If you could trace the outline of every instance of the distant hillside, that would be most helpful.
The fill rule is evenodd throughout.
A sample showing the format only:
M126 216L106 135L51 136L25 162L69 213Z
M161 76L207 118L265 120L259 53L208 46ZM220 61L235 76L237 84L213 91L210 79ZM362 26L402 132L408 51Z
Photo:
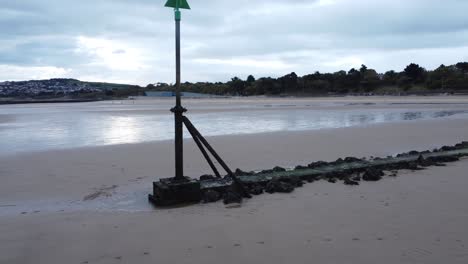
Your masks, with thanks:
M97 82L86 82L74 79L52 79L48 80L37 80L8 82L0 82L0 97L21 98L58 98L62 97L79 98L117 97L121 97L133 95L137 95L143 92L142 87L135 85L118 84Z

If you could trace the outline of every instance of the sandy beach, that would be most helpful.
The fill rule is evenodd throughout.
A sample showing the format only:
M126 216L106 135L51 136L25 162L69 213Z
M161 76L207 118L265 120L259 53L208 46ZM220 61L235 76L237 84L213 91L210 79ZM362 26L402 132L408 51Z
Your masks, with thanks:
M376 183L366 183L353 187L325 182L307 184L290 194L267 194L245 201L240 208L228 208L220 203L169 209L153 209L146 200L146 195L151 192L151 182L160 178L173 176L173 151L172 140L146 143L89 147L26 153L0 157L0 263L274 263L460 263L468 263L468 234L467 179L468 160L415 172L405 171L395 178L388 178ZM246 170L260 170L276 166L291 167L319 160L331 161L341 157L351 156L362 157L391 155L412 150L424 150L457 143L468 139L468 120L463 118L440 118L311 131L295 131L240 135L215 136L208 139L231 167ZM210 171L192 140L185 140L185 175L197 177ZM466 98L432 98L433 103L465 103ZM372 100L367 98L345 102L361 104ZM358 107L372 111L372 104Z

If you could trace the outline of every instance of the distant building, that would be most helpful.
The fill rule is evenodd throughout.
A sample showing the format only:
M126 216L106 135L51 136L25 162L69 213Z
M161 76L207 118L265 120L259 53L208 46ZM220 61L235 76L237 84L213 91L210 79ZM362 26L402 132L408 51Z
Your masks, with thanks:
M145 92L145 96L152 97L171 97L175 96L175 92L168 91L165 91L161 92Z
M176 95L175 92L167 91L156 92L152 91L147 91L149 92L145 92L145 96L152 97L173 97ZM186 92L182 92L181 95L182 97L195 98L202 98L217 97L217 96L209 94L196 93Z

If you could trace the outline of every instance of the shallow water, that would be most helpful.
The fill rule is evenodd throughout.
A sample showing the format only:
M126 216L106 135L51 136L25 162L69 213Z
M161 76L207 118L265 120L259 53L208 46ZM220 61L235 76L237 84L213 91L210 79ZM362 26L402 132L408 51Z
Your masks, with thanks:
M170 112L165 110L169 104L139 105L112 105L108 103L88 103L86 104L52 104L9 106L0 106L0 155L8 155L27 152L90 146L99 146L116 144L137 143L162 140L168 140L173 138L173 117ZM243 105L226 107L225 105L214 103L215 104L191 105L196 110L187 114L203 135L209 136L239 134L247 134L282 131L297 131L340 128L367 125L371 124L454 117L468 117L468 105L466 109L458 107L453 109L434 108L408 109L372 106L372 109L360 108L336 108L328 109L318 108L311 105L279 104L275 105L267 104L260 104L247 107ZM212 109L220 109L220 113L214 113ZM190 137L186 131L184 137ZM201 109L211 111L195 111Z

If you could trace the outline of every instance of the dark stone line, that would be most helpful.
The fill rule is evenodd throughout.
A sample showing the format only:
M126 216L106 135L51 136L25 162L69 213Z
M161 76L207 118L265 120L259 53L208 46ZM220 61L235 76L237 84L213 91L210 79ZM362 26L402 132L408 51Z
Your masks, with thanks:
M234 174L240 178L249 194L258 195L265 193L288 193L293 192L295 188L303 186L304 182L311 183L320 180L327 181L331 183L335 183L339 181L348 186L355 186L359 185L361 181L372 182L376 182L381 180L385 177L396 177L399 170L421 170L433 166L446 166L446 163L459 161L461 157L468 156L468 142L464 141L453 146L446 146L430 151L418 151L414 150L391 157L383 158L373 157L368 159L352 157L341 158L331 162L320 161L312 162L306 166L300 165L296 166L292 171L278 166L271 169L265 170L258 172L247 172L240 169L236 169ZM212 175L204 175L200 177L201 195L201 201L208 203L216 202L222 199L225 204L238 203L242 202L242 197L236 189L232 181L231 177L217 178Z

